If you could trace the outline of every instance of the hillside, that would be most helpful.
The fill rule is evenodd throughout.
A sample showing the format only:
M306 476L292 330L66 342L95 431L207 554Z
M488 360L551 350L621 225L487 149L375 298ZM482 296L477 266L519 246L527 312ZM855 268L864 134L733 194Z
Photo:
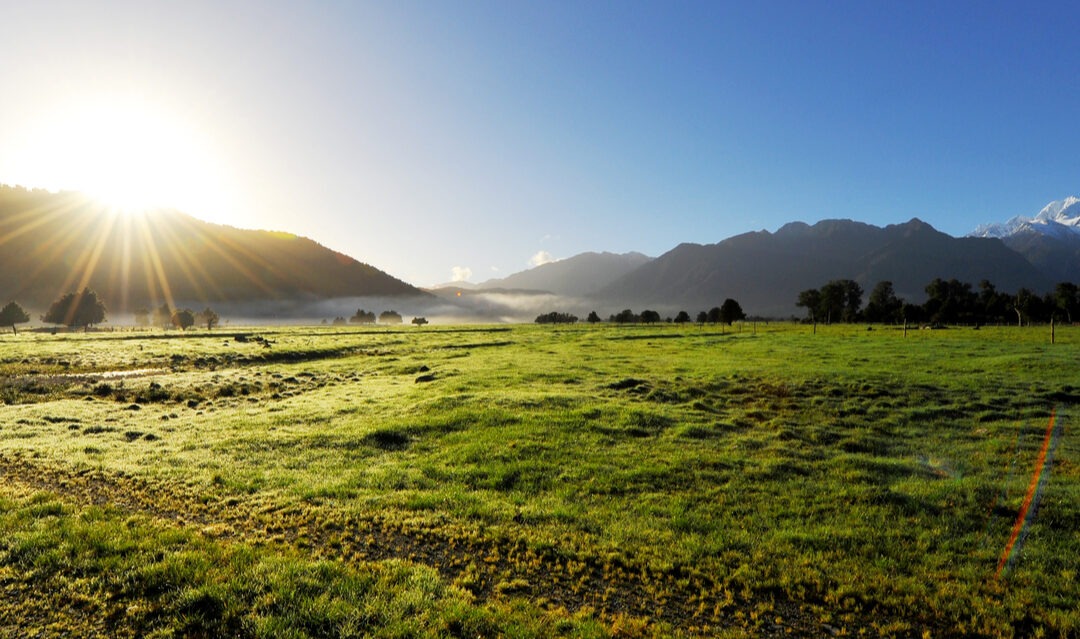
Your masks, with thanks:
M116 216L77 193L57 193L0 186L0 299L17 301L30 310L43 310L62 293L89 285L104 299L111 314L131 312L135 308L169 303L176 306L196 306L215 303L246 304L313 301L360 296L427 296L427 294L369 265L329 249L309 239L285 233L243 230L207 223L176 211L158 211L139 216Z

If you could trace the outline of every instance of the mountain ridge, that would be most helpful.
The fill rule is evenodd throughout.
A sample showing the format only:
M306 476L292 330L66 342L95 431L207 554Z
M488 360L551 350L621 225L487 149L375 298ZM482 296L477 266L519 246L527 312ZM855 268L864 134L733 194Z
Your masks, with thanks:
M124 216L111 212L78 193L59 193L2 186L0 196L0 298L16 300L29 308L42 310L62 294L89 285L105 302L111 314L128 313L141 306L192 306L294 301L299 302L365 296L428 296L424 292L376 268L303 237L284 232L246 230L206 222L177 211L160 210L140 216Z
M542 291L572 297L585 296L653 259L639 252L618 253L589 251L568 258L550 262L501 278L489 279L473 287L482 290L501 289Z
M795 304L799 291L817 287L833 279L854 279L868 292L878 281L891 280L898 295L915 302L925 299L925 286L935 278L957 279L974 283L987 278L1004 291L1025 287L1046 290L1051 282L1021 256L996 239L953 238L915 217L905 223L880 227L850 220L825 219L814 224L790 223L771 233L767 231L748 232L708 245L684 243L597 292L597 297L617 305L635 300L640 304L706 309L729 297L737 299L748 313L783 317L798 313Z

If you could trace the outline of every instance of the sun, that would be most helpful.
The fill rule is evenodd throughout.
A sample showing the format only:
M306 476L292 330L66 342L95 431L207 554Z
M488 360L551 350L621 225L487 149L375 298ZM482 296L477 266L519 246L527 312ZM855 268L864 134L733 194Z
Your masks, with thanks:
M133 96L97 96L72 101L42 114L23 136L23 148L18 161L21 182L29 186L82 192L116 211L131 214L163 208L174 208L210 222L228 223L233 205L224 164L215 153L212 139L197 126L158 104Z

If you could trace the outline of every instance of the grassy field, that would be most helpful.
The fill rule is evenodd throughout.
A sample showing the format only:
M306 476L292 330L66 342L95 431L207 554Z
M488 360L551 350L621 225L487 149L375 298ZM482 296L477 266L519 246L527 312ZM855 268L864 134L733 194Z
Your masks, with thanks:
M883 328L747 324L740 327L608 326L233 329L185 334L144 332L0 335L0 636L265 636L269 637L418 636L1080 636L1080 474L1074 415L1080 395L1080 328L1059 328L1051 346L1048 328L912 331Z

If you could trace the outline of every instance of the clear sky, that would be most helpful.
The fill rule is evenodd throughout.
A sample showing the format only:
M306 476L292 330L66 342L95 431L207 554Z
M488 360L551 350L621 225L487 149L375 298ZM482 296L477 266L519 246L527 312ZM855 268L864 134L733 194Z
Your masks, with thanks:
M538 255L563 258L588 250L661 254L682 242L712 243L748 230L774 230L788 221L850 218L882 225L919 217L946 232L961 236L981 223L1034 214L1047 202L1080 193L1080 48L1075 43L1080 7L1076 2L682 1L357 1L71 2L0 0L0 184L92 190L121 202L169 204L210 221L302 234L420 286L467 275L476 282L522 270Z

